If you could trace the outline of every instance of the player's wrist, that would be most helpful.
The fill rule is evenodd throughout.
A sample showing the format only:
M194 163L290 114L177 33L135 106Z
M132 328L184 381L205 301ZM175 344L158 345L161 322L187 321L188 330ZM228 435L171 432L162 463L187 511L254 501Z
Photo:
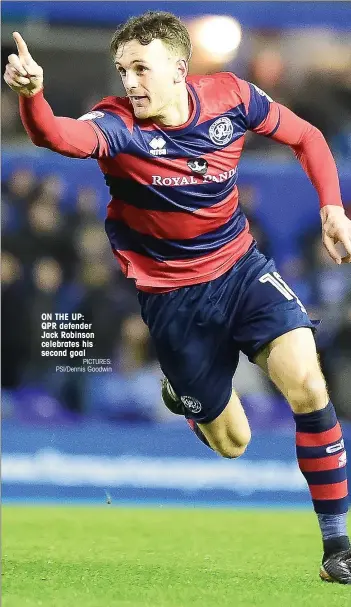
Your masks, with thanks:
M327 205L323 206L320 210L320 214L321 218L323 221L327 220L330 216L336 216L345 215L345 210L343 206L338 204L334 205Z
M18 94L20 97L31 98L35 97L37 95L42 92L43 92L43 84L41 87L30 91L19 91Z

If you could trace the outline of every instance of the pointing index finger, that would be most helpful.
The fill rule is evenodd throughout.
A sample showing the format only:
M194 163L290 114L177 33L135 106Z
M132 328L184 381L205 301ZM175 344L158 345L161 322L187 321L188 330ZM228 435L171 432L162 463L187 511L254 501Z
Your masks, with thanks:
M17 47L19 58L24 61L28 61L32 58L30 54L26 43L22 37L18 32L13 32L13 37Z

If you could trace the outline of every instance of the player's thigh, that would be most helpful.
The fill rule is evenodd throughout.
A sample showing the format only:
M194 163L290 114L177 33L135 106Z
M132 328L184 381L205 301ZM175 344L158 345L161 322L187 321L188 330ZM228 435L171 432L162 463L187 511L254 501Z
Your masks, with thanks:
M184 289L160 296L147 294L140 297L142 305L142 316L148 327L162 371L170 382L177 395L182 401L187 412L185 416L197 423L209 423L218 417L228 404L232 390L232 380L239 358L239 353L234 347L224 319L213 306L210 296L211 292L209 285L202 284L188 289Z
M324 407L328 401L328 396L324 378L321 371L315 342L312 331L304 326L290 331L276 338L266 345L256 356L254 360L268 375L296 412L309 412Z
M307 392L311 398L311 410L315 410L316 402L324 399L323 380L319 367L313 334L316 322L309 319L306 309L292 290L279 275L273 260L256 254L245 276L237 313L233 320L233 337L240 348L252 362L257 362L264 369L295 410L308 409Z
M241 455L250 441L251 437L250 427L245 412L237 395L233 389L228 403L220 415L210 423L198 424L200 428L212 447L223 455L228 454L228 457L235 457Z
M243 267L241 272L245 273L237 299L238 304L236 313L232 320L232 331L233 337L238 346L248 357L250 361L254 361L256 354L275 339L297 328L303 327L314 328L314 321L310 320L302 303L280 276L276 270L274 261L256 253L248 268Z

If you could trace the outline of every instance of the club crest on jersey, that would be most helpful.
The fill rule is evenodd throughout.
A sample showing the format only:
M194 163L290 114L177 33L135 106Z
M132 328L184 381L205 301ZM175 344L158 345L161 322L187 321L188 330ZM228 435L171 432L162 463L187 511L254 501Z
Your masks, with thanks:
M201 158L196 158L187 161L187 164L191 171L196 174L205 175L207 171L208 167L208 163L205 159Z
M92 111L90 112L85 114L78 118L78 120L89 120L93 119L100 118L104 117L105 114L103 112L99 111Z
M150 142L149 145L151 149L149 150L151 155L156 156L167 155L166 142L161 136L156 136L158 137L154 137Z
M196 399L192 397L188 396L184 396L180 398L184 406L193 413L198 413L201 411L202 407L201 403Z
M209 136L212 142L218 145L222 146L227 144L232 138L234 129L231 120L227 117L223 117L218 119L210 126L209 131Z

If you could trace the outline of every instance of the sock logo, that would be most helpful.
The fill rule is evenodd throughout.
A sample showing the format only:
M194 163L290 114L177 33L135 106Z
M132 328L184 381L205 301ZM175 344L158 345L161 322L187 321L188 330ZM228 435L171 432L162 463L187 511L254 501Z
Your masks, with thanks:
M336 453L341 450L344 449L344 441L342 438L341 441L329 446L325 449L328 454L332 454Z
M346 450L345 452L341 454L338 460L339 464L338 467L340 468L346 466L347 460Z

